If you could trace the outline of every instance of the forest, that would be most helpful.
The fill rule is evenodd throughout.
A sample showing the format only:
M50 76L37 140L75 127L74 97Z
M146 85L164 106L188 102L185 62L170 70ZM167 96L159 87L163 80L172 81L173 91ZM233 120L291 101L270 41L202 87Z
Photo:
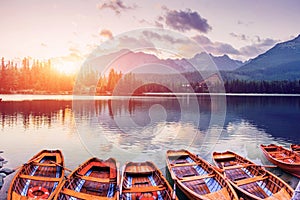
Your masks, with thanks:
M125 74L112 68L110 69L108 74L101 74L91 67L87 67L82 70L76 75L65 74L56 70L52 65L50 60L45 61L33 60L28 58L24 58L20 66L12 61L6 61L2 56L0 68L0 94L79 94L102 95L142 95L147 92L189 92L204 93L213 92L213 88L224 88L227 93L261 93L296 94L300 94L300 80L288 81L264 81L242 80L225 80L223 85L215 84L209 84L210 91L204 80L195 80L196 76L190 73L184 75L189 81L188 87L193 90L187 90L187 83L182 83L173 75L158 75L154 74L141 76L141 75L131 73ZM151 81L146 81L146 77L154 79Z
M1 60L0 83L0 92L3 94L28 93L41 94L46 94L67 93L72 92L73 88L74 80L74 76L67 75L60 73L51 66L51 60L44 61L34 60L30 64L30 59L25 57L22 61L21 67L12 61L5 61L3 56Z

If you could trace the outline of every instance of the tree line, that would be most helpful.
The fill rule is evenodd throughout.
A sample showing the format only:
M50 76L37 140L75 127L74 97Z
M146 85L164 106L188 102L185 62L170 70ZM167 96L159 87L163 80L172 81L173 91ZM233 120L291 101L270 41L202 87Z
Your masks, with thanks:
M107 74L100 74L97 70L87 66L82 69L79 74L75 75L65 74L56 70L52 65L50 60L44 61L36 60L32 60L28 58L23 59L20 66L12 61L5 61L2 56L0 68L0 93L23 93L46 94L70 94L74 92L75 94L118 95L128 95L135 94L140 95L147 92L191 92L188 88L192 88L192 92L201 93L213 92L215 88L219 92L218 88L224 88L227 93L261 93L300 94L300 80L288 81L260 81L238 80L225 80L222 85L218 84L207 86L204 80L197 81L192 74L188 74L187 78L191 78L190 83L182 83L173 75L141 75L130 73L126 74L111 68ZM158 80L152 83L146 78Z
M285 80L279 81L257 81L237 80L232 80L230 81L225 81L224 86L227 93L265 93L270 94L274 93L283 94L300 94L300 80L289 81Z
M35 60L31 62L31 59L25 57L22 61L20 66L12 61L5 62L4 58L2 56L1 60L0 73L0 92L9 94L12 93L41 93L39 94L48 93L54 93L71 92L73 89L74 79L74 75L67 75L59 72L54 68L53 68L50 60L45 61Z

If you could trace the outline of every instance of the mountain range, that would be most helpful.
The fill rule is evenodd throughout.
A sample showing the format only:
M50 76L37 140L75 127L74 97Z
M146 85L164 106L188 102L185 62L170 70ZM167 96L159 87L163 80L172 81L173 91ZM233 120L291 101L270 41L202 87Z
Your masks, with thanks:
M232 73L235 77L240 79L261 80L295 80L300 79L300 34L299 36L289 41L284 42L276 44L274 47L262 54L261 54L246 64L237 69Z
M248 61L244 62L232 59L228 55L216 56L202 52L195 55L191 58L161 59L154 55L142 52L134 52L125 49L111 54L98 57L92 61L94 66L105 66L109 65L120 70L124 73L130 72L144 74L165 74L192 73L197 71L206 72L220 71L223 79L228 80L232 79L253 80L296 80L300 79L300 35L294 39L277 44L269 50L262 54Z

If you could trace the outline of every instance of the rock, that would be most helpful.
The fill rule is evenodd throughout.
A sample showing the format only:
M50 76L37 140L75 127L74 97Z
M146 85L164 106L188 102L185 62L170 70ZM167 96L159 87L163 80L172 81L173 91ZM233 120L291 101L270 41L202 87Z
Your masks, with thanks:
M0 169L0 173L4 173L4 174L8 175L14 172L14 170L6 168L2 168L4 169Z
M3 153L5 151L0 150L0 153Z
M0 156L0 161L4 161L5 159Z
M4 181L2 177L0 177L0 189L1 189L4 183Z
M294 193L294 194L292 198L292 200L300 200L300 181L299 181Z
M0 170L2 168L4 163L0 161Z
M4 173L0 173L0 177L5 178L7 175Z

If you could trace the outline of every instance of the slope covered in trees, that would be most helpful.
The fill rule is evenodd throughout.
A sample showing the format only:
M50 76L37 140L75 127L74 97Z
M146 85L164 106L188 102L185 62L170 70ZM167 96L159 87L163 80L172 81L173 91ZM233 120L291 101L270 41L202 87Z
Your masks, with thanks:
M3 93L52 93L64 93L73 91L74 76L64 74L60 73L52 67L50 60L44 61L34 60L31 65L28 58L24 58L22 61L21 67L11 61L5 62L3 56L1 60L0 81L0 92Z
M189 73L181 74L180 77L175 74L135 74L131 73L125 74L112 68L108 74L101 74L94 69L88 67L84 69L77 75L71 75L58 72L52 65L50 60L44 61L35 60L31 61L27 58L23 59L20 66L11 61L6 61L2 57L0 68L0 93L5 94L25 93L34 94L79 94L102 95L140 95L146 92L188 92L205 93L209 92L208 88L203 79L199 80L197 74ZM210 93L212 88L219 88L223 87L227 93L273 93L300 94L300 80L288 81L242 80L237 79L231 80L224 80L224 83L218 83L210 86ZM184 79L190 81L181 82L181 76L185 77ZM188 91L187 87L193 89Z

